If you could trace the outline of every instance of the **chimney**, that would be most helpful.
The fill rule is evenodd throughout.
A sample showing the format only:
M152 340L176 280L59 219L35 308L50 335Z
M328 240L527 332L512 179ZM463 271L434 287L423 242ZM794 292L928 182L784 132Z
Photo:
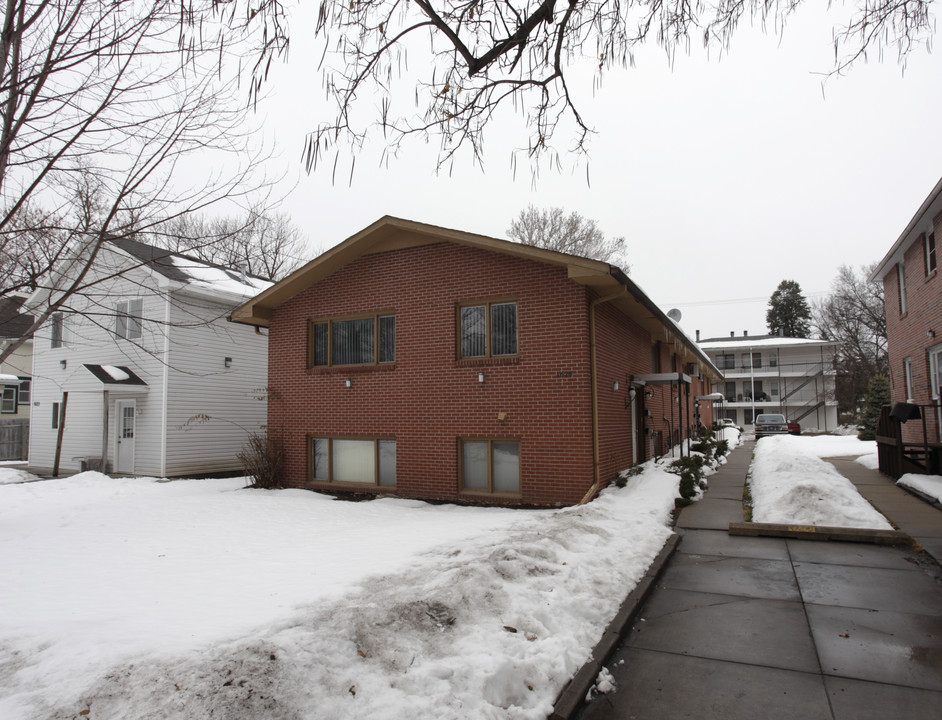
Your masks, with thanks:
M743 337L748 337L748 330L744 330L743 335Z
M696 342L700 343L700 330L696 330Z
M734 331L730 331L730 338L735 337Z
M784 337L784 328L780 328L778 333L780 337Z

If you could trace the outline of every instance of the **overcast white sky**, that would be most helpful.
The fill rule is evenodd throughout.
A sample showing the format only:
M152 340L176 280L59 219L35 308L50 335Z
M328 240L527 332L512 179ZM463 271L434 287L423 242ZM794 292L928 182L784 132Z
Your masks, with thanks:
M827 291L840 263L859 265L881 260L942 174L942 144L938 140L942 103L942 58L919 51L909 58L904 74L891 50L882 62L859 63L844 77L821 81L834 64L830 21L823 11L810 7L791 20L782 39L743 25L725 57L709 59L695 47L692 56L679 56L672 69L656 47L638 56L636 68L607 73L593 96L590 75L582 85L584 118L596 131L588 159L572 170L542 174L534 187L528 168L511 169L511 149L526 145L526 128L518 119L489 129L484 170L468 162L455 166L450 175L435 174L436 146L415 142L386 168L377 167L375 152L361 155L350 186L343 172L333 185L328 167L308 177L299 161L305 134L324 112L308 16L300 15L292 26L292 48L288 62L273 72L269 98L259 110L266 135L280 146L280 164L297 183L283 206L310 237L313 249L331 247L386 214L503 238L510 221L525 205L560 206L596 219L607 234L628 238L632 278L664 309L680 308L687 333L700 329L703 337L764 333L767 299L782 279L796 280L810 300ZM556 145L565 149L569 136L559 136Z

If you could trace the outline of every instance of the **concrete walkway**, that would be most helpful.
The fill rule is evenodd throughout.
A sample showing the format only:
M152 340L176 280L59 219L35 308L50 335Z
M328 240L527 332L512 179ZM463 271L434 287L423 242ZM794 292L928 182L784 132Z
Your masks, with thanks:
M857 720L899 718L914 720L942 718L942 571L930 557L904 549L860 544L772 538L730 537L727 523L742 520L742 491L752 452L752 443L734 451L721 471L709 478L710 487L703 500L681 511L677 527L683 539L608 665L618 688L586 704L576 716L583 719L670 720L677 718L732 720ZM864 494L902 529L910 528L925 547L942 542L942 513L895 488L888 478L853 463L835 460L834 464L856 482Z

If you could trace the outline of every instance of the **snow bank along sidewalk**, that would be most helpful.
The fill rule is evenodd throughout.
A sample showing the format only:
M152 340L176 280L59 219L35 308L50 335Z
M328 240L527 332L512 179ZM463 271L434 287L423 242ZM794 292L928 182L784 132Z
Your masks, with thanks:
M464 507L390 499L352 503L301 490L264 491L244 489L242 479L157 482L152 479L115 479L94 472L51 481L0 486L0 717L184 718L205 717L330 718L546 718L557 694L588 656L606 625L668 538L679 477L652 463L623 488L611 487L586 506L544 512Z
M752 521L762 523L892 530L891 524L859 494L853 484L821 457L868 455L876 452L875 443L862 442L853 437L829 436L808 437L796 436L773 436L757 441L749 482L753 505Z
M914 474L905 474L898 479L897 484L914 492L921 497L931 503L938 505L942 504L942 476Z

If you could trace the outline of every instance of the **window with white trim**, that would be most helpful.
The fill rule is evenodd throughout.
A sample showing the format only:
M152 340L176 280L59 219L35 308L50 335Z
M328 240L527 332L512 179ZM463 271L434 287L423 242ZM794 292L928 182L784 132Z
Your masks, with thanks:
M937 262L936 245L934 232L928 232L925 237L925 254L926 274L927 276L937 269Z
M942 343L929 349L928 353L929 357L931 395L933 399L938 400L942 397Z
M0 397L0 413L5 414L16 414L18 407L18 386L14 385L4 385L2 389L2 397Z
M115 332L118 337L132 340L141 338L142 334L142 322L143 298L134 298L127 300L119 301L116 305L116 321Z
M460 486L462 491L489 494L503 493L520 494L520 444L518 440L500 439L461 439L459 443L459 464Z
M906 279L905 264L901 262L897 264L897 266L900 313L903 314L907 312L907 296Z
M463 359L472 358L484 358L517 355L518 348L517 302L500 301L499 302L463 303L458 306L458 357Z
M904 366L904 375L906 399L907 402L912 402L914 397L913 390L912 359L910 358L905 358L903 362Z
M735 354L730 353L726 354L720 353L722 354L717 355L717 367L722 370L733 369L735 368Z
M50 317L51 322L50 331L51 335L50 348L57 348L62 347L64 335L64 314L61 312L54 312Z
M394 363L396 358L396 317L392 314L372 314L363 316L312 321L309 327L309 367L360 365Z
M309 440L310 464L310 476L313 481L345 484L391 486L396 485L396 440L386 438L354 438L312 437Z

